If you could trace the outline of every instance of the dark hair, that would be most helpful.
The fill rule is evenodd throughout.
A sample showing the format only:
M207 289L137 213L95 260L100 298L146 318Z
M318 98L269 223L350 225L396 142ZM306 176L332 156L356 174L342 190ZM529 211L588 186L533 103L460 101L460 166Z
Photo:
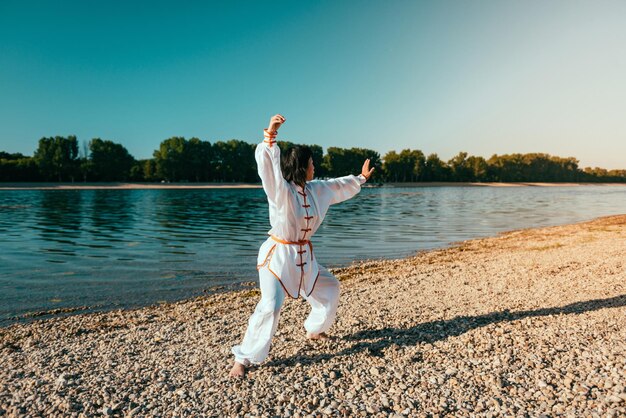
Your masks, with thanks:
M284 178L288 181L292 181L296 184L302 187L306 184L309 161L313 156L311 149L305 145L298 145L291 147L281 154L281 170Z

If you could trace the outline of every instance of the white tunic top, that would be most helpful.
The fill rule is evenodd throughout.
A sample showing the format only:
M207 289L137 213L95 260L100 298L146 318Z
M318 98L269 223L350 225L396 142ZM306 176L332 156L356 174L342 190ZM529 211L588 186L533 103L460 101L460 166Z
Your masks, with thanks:
M279 280L286 293L293 298L297 298L302 290L306 296L312 294L319 271L319 267L315 258L310 240L319 227L325 216L330 205L342 202L355 196L360 190L362 185L367 180L361 175L357 176L351 175L325 181L315 180L307 182L304 189L291 182L286 181L282 175L280 163L280 150L273 137L266 132L264 141L257 145L255 154L260 178L269 203L269 214L271 227L270 236L262 245L259 251L257 269L266 268Z

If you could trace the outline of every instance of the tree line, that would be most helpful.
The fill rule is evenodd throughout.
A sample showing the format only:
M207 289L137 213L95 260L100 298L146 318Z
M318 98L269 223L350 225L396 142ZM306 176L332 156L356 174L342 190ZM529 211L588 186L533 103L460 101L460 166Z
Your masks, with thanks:
M41 137L33 157L0 151L0 182L128 182L258 182L254 152L256 145L236 139L211 143L197 138L172 137L162 141L150 159L135 159L122 144L96 138L79 146L76 136ZM434 153L426 155L420 150L405 149L399 152L390 151L381 158L379 153L371 149L328 147L325 154L320 145L308 145L312 148L317 177L336 177L358 172L364 160L368 157L376 168L372 180L376 182L626 182L626 170L608 170L601 168L580 168L578 160L572 157L563 158L542 153L494 155L488 159L462 152L445 162ZM290 142L277 141L282 150L295 144Z

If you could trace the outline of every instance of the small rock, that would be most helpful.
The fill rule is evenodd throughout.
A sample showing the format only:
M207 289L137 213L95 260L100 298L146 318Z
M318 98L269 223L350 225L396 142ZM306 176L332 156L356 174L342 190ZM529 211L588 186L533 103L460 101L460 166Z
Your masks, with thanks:
M138 414L140 410L140 408L142 407L138 406L133 409L130 410L127 415L128 417L132 417Z

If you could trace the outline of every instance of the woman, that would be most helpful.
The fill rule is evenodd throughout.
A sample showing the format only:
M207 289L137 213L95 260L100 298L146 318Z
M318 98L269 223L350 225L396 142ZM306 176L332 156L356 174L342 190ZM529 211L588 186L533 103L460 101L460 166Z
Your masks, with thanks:
M236 359L229 376L243 377L247 366L262 362L268 356L271 340L277 328L281 307L286 295L297 299L301 294L313 308L304 325L308 339L328 339L326 332L334 322L338 303L339 282L328 270L317 264L310 239L320 225L330 205L338 203L355 196L374 170L369 168L369 159L365 161L360 176L351 175L326 181L313 181L314 167L310 147L296 146L286 151L281 160L281 153L275 139L279 128L286 121L282 115L274 115L270 121L269 128L264 131L264 141L257 146L255 153L260 178L268 200L271 229L270 236L260 248L257 265L261 292L261 298L250 318L243 342L232 349Z

